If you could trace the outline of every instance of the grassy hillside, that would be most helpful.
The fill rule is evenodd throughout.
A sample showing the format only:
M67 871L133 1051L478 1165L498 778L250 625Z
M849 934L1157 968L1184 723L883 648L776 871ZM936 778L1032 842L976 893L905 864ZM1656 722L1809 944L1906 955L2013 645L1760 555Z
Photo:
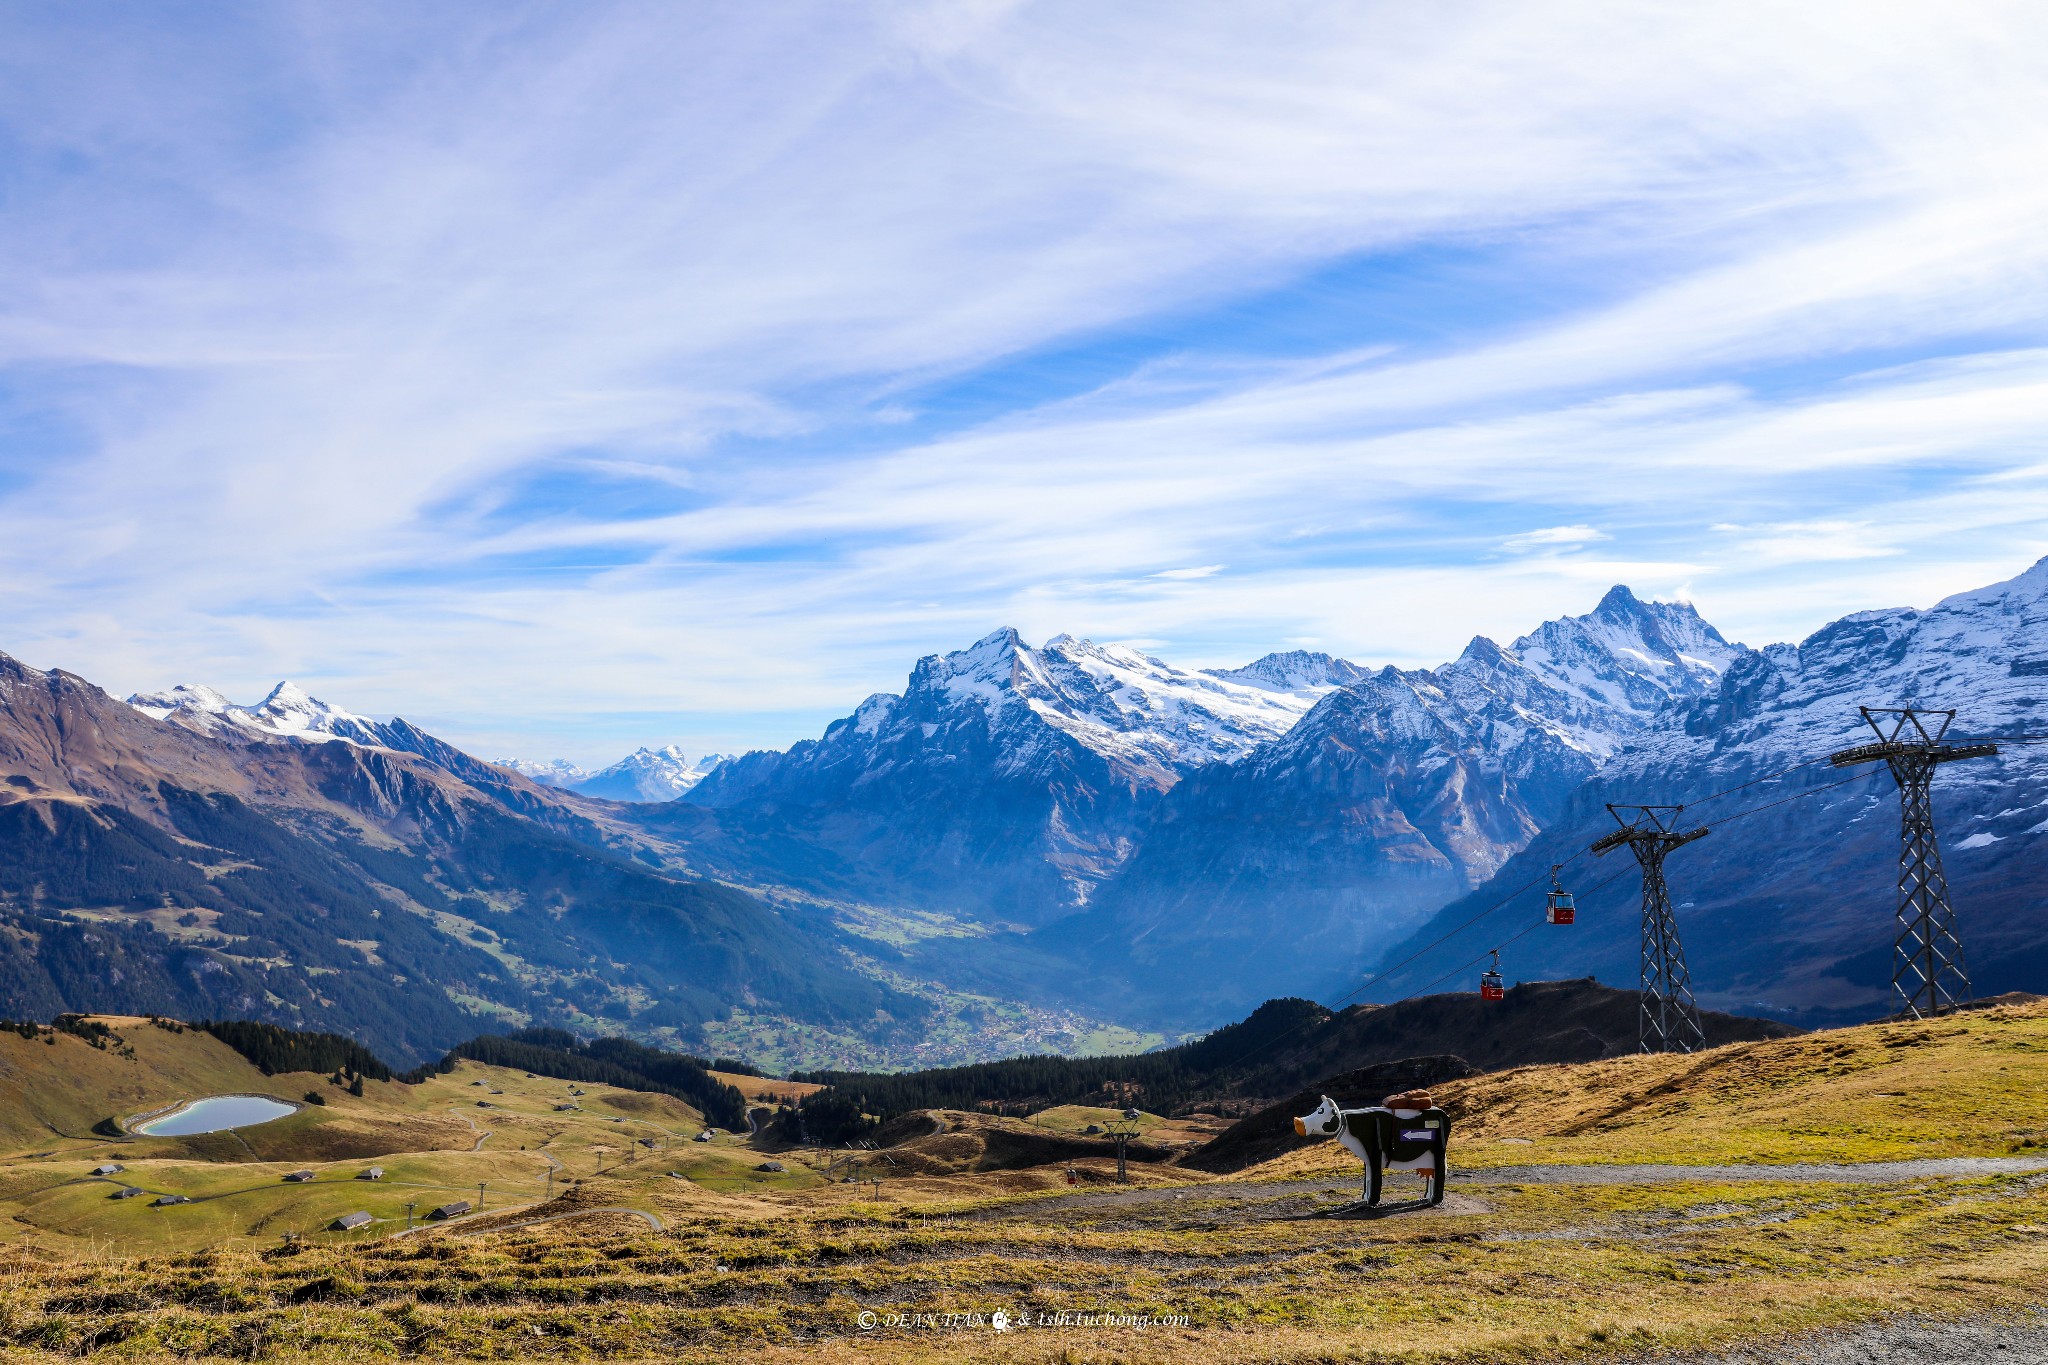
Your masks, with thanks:
M58 1031L31 1040L11 1031L0 1031L0 1150L16 1151L65 1139L88 1138L95 1125L107 1119L150 1110L188 1098L225 1093L275 1093L278 1085L220 1040L191 1029L172 1033L141 1018L106 1016L102 1020L118 1034L120 1043L95 1046L83 1037Z
M2021 1155L2048 1148L2048 1004L2026 1004L1975 1011L1932 1022L1869 1025L1777 1041L1736 1044L1691 1057L1636 1056L1572 1067L1535 1067L1458 1082L1444 1088L1444 1101L1457 1109L1467 1165L1526 1160L1696 1162L1874 1161L1962 1155Z

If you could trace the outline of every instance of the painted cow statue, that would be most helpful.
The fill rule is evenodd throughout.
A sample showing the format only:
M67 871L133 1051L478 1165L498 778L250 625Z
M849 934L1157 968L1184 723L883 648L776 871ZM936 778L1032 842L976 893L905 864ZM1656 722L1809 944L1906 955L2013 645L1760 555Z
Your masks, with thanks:
M1443 1110L1433 1106L1425 1093L1410 1092L1390 1097L1380 1106L1345 1110L1327 1095L1311 1114L1294 1119L1296 1134L1312 1137L1333 1136L1365 1164L1363 1203L1370 1207L1379 1203L1385 1170L1411 1170L1424 1177L1426 1204L1442 1203L1447 1175L1446 1151L1451 1122Z

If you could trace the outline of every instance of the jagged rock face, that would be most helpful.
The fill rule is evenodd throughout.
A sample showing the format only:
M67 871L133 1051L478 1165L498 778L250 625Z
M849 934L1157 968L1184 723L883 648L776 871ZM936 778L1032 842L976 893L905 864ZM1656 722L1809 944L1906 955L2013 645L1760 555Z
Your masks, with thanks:
M693 802L796 822L880 887L907 899L940 899L1027 922L1041 922L1081 903L1130 855L1160 797L1191 770L1236 758L1281 735L1356 665L1305 654L1279 664L1266 659L1235 676L1181 670L1135 651L1062 636L1035 650L1004 629L957 653L920 660L902 695L876 694L822 736L783 753L753 752L719 766L691 795Z
M1458 659L1436 670L1382 670L1326 696L1290 733L1234 764L1209 767L1186 780L1163 802L1141 851L1088 915L1047 930L1047 946L1075 952L1118 981L1118 989L1176 1012L1225 1013L1286 986L1320 988L1360 970L1364 962L1439 906L1485 880L1557 815L1568 795L1667 705L1705 694L1746 650L1726 642L1686 604L1643 603L1618 586L1589 615L1551 622L1506 648L1476 638Z
M1862 612L1835 621L1796 645L1779 645L1735 659L1720 683L1645 732L1564 805L1550 828L1488 883L1416 931L1423 943L1554 863L1582 854L1566 875L1583 890L1578 926L1538 932L1518 943L1508 966L1522 976L1596 971L1607 981L1633 978L1638 950L1638 877L1625 855L1583 856L1587 843L1614 826L1603 804L1691 802L1682 824L1715 826L1710 837L1673 853L1666 867L1701 1002L1822 1023L1869 1017L1888 1009L1899 825L1897 789L1879 764L1845 771L1827 765L1826 755L1873 738L1857 707L1953 706L1956 737L2048 734L2048 559L2008 582L1950 597L1932 608ZM1933 781L1935 811L1958 920L1980 993L2039 988L2048 967L2048 745L2008 742L2002 756L1942 766ZM1525 925L1541 903L1532 895L1495 914L1438 954L1455 963Z

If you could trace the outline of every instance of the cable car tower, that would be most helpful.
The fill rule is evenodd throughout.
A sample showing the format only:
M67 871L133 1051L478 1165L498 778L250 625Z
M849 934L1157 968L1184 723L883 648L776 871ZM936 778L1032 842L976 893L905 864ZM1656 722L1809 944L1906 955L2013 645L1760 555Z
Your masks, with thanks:
M1877 736L1877 741L1831 754L1831 765L1842 768L1883 759L1900 791L1902 816L1897 911L1900 930L1895 946L1893 990L1902 1014L1918 1018L1945 1013L1971 998L1971 986L1949 898L1930 806L1933 769L1944 763L1995 755L2000 751L1995 743L1947 744L1942 740L1957 712L1914 708L1884 709L1858 707L1863 719Z
M1626 843L1643 869L1639 1049L1644 1052L1694 1051L1704 1046L1704 1032L1694 997L1663 870L1663 859L1673 850L1707 835L1706 826L1682 832L1674 828L1683 806L1610 805L1606 807L1622 827L1590 845L1590 851L1598 857Z

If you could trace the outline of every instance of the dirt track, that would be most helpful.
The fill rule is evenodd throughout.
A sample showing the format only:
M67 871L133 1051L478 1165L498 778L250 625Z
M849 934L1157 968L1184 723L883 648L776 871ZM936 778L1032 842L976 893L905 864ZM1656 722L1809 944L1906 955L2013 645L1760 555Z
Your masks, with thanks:
M1957 1178L2048 1169L2048 1157L1972 1157L1861 1163L1691 1166L1663 1165L1532 1165L1463 1172L1452 1166L1451 1181L1479 1184L1543 1183L1548 1184L1634 1184L1682 1181L1727 1181L1857 1183L1936 1178Z
M979 1209L960 1216L977 1221L1012 1219L1039 1221L1061 1214L1076 1221L1193 1226L1320 1216L1360 1195L1360 1180L1329 1176L1290 1182L1243 1181L1096 1189ZM1439 1216L1485 1212L1482 1196L1487 1187L1526 1184L1588 1185L1707 1182L1869 1183L2048 1170L2048 1158L1952 1158L1870 1163L1731 1166L1617 1165L1534 1165L1471 1171L1450 1170L1451 1190L1438 1208L1398 1207L1404 1215ZM1419 1183L1390 1173L1383 1203L1397 1206L1419 1191Z

